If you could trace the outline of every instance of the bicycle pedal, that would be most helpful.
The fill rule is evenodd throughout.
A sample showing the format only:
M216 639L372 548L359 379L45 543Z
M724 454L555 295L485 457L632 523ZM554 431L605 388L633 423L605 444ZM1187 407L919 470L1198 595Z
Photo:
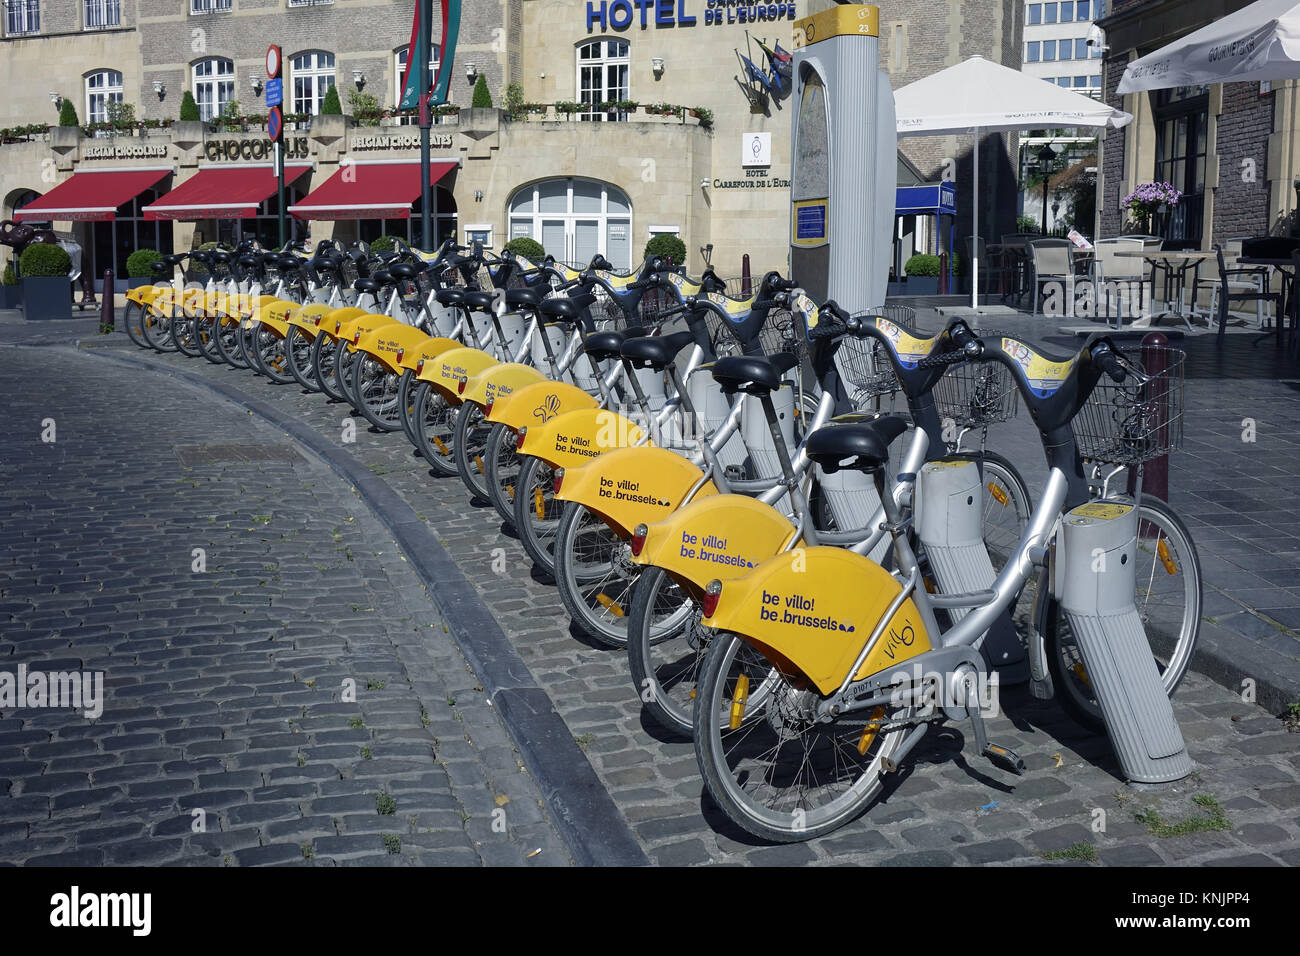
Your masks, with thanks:
M981 754L996 766L1008 772L1023 776L1026 767L1022 758L1007 748L991 743L987 743Z

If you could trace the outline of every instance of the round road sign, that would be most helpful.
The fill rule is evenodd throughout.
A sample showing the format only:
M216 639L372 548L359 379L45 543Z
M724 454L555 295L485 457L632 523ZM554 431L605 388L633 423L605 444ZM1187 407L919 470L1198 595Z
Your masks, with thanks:
M281 108L279 106L270 108L267 119L267 129L269 138L273 141L279 141L282 132L283 124Z

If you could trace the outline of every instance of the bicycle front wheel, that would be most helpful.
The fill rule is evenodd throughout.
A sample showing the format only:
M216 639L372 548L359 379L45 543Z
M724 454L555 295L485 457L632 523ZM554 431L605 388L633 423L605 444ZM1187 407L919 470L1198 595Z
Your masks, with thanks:
M258 327L254 340L254 350L259 366L270 380L277 384L289 384L295 380L288 366L288 340L269 327Z
M415 392L415 408L414 421L417 446L432 470L440 477L451 477L457 475L452 446L455 408L451 407L445 396L428 382L421 382Z
M152 308L147 310L142 323L143 335L148 345L159 352L173 352L178 350L171 333L171 320L170 315L164 316L157 315Z
M391 371L380 361L368 353L358 352L352 362L351 384L353 393L358 401L358 408L371 423L383 431L390 432L398 430L404 417L399 400L399 376Z
M133 343L142 348L147 348L151 347L145 337L144 324L146 318L147 308L135 302L128 301L123 314L123 324L128 336Z
M497 422L489 435L484 457L488 478L486 485L489 499L503 520L510 526L514 526L514 497L520 469L520 462L517 451L517 432Z
M554 545L563 503L554 499L554 469L542 460L526 455L522 460L514 500L514 515L515 529L528 556L540 570L549 575L555 575Z
M553 551L556 569L555 577L562 601L571 618L587 636L611 647L626 647L628 639L628 612L640 567L631 563L627 544L597 515L585 507L573 502L564 504Z
M485 502L489 500L485 455L487 442L492 426L485 421L483 408L474 402L466 401L460 407L457 413L455 443L455 459L459 476L471 496L471 500Z
M1136 581L1135 602L1166 692L1172 697L1184 677L1194 653L1199 633L1203 593L1199 559L1190 533L1183 522L1164 501L1145 494L1140 502L1136 554ZM1054 599L1048 610L1045 638L1047 659L1055 693L1066 713L1080 725L1099 734L1105 732L1105 723L1066 615Z
M824 725L813 722L818 693L797 685L779 672L756 648L734 634L717 633L706 654L695 705L695 748L700 769L709 793L732 821L755 836L774 842L804 841L832 832L863 813L883 787L884 763L901 743L906 729L881 730L882 721L898 720L906 714L901 709L856 712ZM759 688L765 690L762 715L747 721L745 712L756 707Z
M313 355L314 351L314 339L296 325L289 329L287 344L288 367L294 379L304 388L312 392L320 391L320 385L316 379Z

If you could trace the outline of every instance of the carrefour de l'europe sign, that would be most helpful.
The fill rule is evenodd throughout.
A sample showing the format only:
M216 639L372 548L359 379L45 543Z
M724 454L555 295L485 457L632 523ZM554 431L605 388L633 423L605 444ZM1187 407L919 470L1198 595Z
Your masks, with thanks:
M586 7L586 21L588 33L596 29L621 31L629 28L638 18L640 27L691 26L696 24L698 17L686 14L684 0L666 0L588 0ZM704 23L708 25L727 23L754 23L796 19L796 4L792 2L773 4L753 4L739 0L705 0Z

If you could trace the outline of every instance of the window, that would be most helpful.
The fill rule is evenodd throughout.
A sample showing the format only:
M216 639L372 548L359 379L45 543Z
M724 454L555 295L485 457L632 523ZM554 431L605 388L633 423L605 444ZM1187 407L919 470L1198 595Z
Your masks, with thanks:
M1058 22L1058 3L1053 2L1044 4L1044 23L1049 24L1054 24Z
M83 0L83 28L87 30L114 28L121 26L121 0Z
M292 57L293 109L295 113L314 115L318 113L327 91L335 86L335 58L333 54L321 51L309 51Z
M1026 62L1038 62L1040 58L1040 41L1032 41L1027 43Z
M1056 61L1056 55L1057 41L1053 40L1043 41L1043 50L1042 59L1045 61Z
M1089 88L1100 88L1101 84L1101 77L1098 75L1089 76Z
M1153 111L1156 128L1156 158L1154 174L1156 180L1171 183L1183 193L1183 197L1170 214L1164 229L1167 240L1199 244L1202 228L1208 124L1208 86L1190 86L1171 90L1161 90L1152 94Z
M1089 55L1087 43L1086 39L1079 38L1074 41L1074 59L1086 59Z
M221 58L209 58L196 63L193 68L193 93L200 112L200 118L206 122L222 114L227 104L234 98L234 66L233 61Z
M1075 76L1073 79L1073 84L1074 88L1086 88L1088 84L1088 77L1084 76Z
M629 269L632 264L632 218L630 201L624 192L612 185L593 180L566 178L546 180L523 187L512 196L508 205L510 237L528 236L540 242L548 254L575 267L585 267L596 253L602 254L618 269Z
M1103 54L1100 45L1095 45L1090 48L1090 58L1101 58Z
M103 70L88 74L85 78L85 115L87 123L107 122L109 119L108 106L110 102L123 103L123 78L121 72L110 70Z
M1075 5L1076 11L1076 21L1088 21L1091 19L1090 14L1090 0L1077 0Z
M6 24L6 36L14 36L38 33L40 29L40 17L39 0L5 0Z
M1037 25L1042 23L1042 4L1029 4L1027 22L1030 25Z
M1058 44L1059 60L1070 60L1073 56L1073 45L1071 41L1067 39L1061 39Z
M232 0L191 0L190 10L192 15L208 14L218 12L229 12L232 8Z
M1057 86L1069 89L1071 85L1071 77L1060 77L1056 79Z
M400 104L402 96L404 75L407 65L409 53L409 49L405 47L395 52L394 91L394 109ZM440 62L440 49L438 44L431 44L431 59L429 65L431 76L435 76ZM412 125L418 123L418 116L413 114L408 116L399 116L396 122L400 125ZM443 117L435 115L432 119L435 124L442 123ZM448 89L448 99L451 99L452 84Z
M579 120L596 121L621 121L627 119L627 113L617 110L599 110L598 104L616 102L629 99L629 44L620 40L596 40L580 45L577 49L577 78L578 100L589 108L577 114Z
M1060 16L1059 18L1061 23L1068 23L1074 21L1074 4L1073 0L1066 0L1060 3Z

